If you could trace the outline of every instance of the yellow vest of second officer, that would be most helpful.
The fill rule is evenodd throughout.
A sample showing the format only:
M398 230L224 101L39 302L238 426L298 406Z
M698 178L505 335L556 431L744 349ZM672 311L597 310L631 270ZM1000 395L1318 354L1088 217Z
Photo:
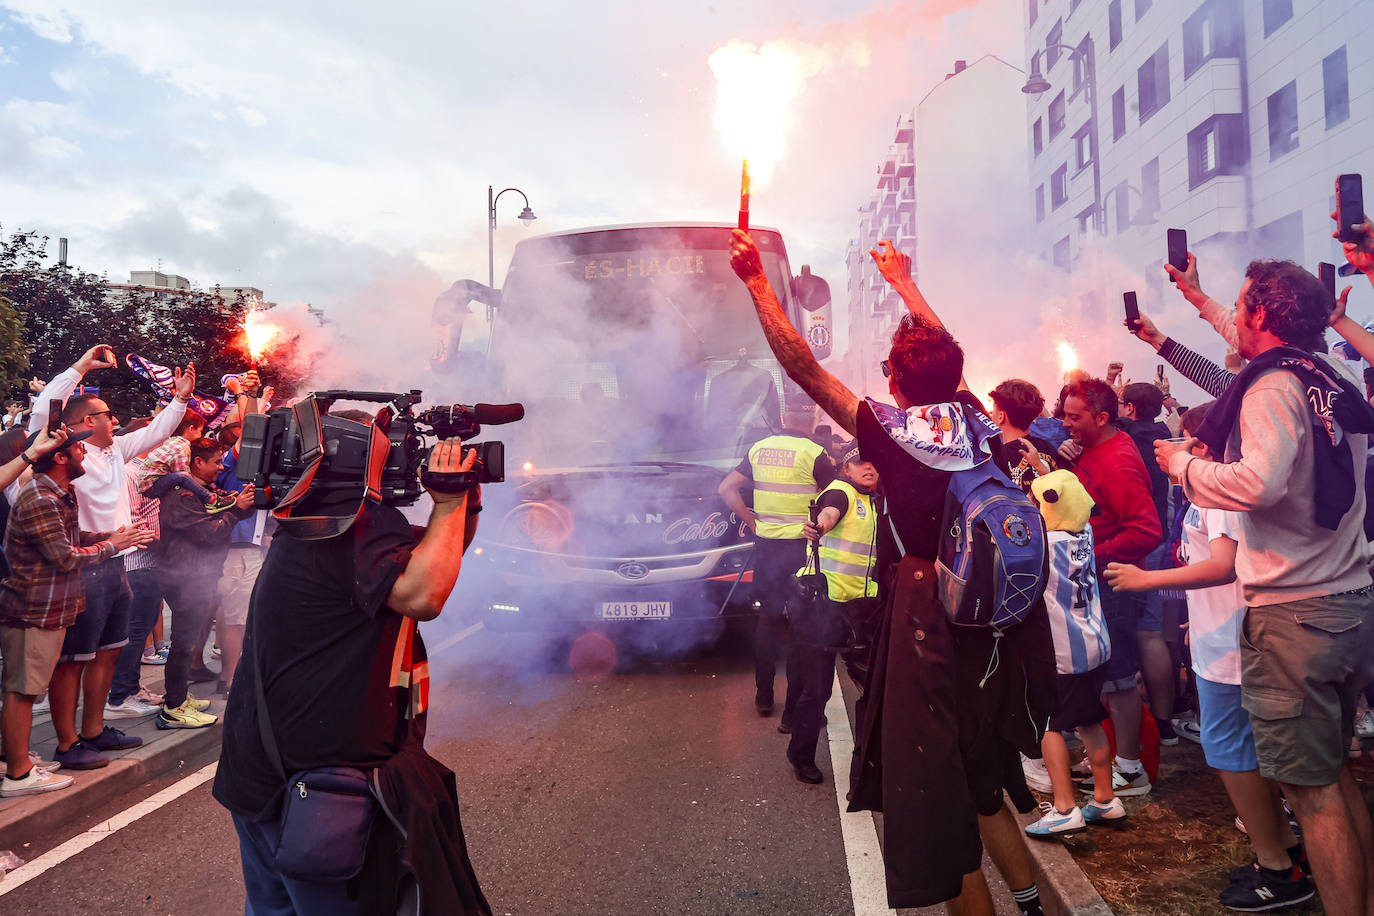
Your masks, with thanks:
M847 481L836 479L825 490L841 490L849 500L849 508L833 528L821 537L819 550L820 570L827 580L828 594L832 601L841 602L876 596L878 588L873 575L876 562L876 516L871 495L861 493Z
M756 534L765 539L798 539L804 536L803 526L809 517L809 503L817 494L817 483L814 476L814 463L825 450L813 441L796 435L774 435L759 441L749 450L749 460L753 475L753 508L756 518Z

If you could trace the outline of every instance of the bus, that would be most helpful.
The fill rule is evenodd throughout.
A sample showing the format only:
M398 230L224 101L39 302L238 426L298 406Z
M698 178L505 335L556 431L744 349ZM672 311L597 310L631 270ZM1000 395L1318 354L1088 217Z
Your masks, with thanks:
M476 587L493 628L608 628L616 640L664 647L712 639L730 619L752 616L751 533L716 494L720 481L757 440L777 431L782 410L815 406L781 371L763 336L751 298L729 264L729 224L655 223L584 229L529 238L517 243L500 293L467 280L454 285L488 308L457 308L452 296L436 305L436 316L449 318L453 370L484 379L493 396L525 403L526 420L500 430L507 443L507 483L484 488L485 514L464 574L466 596L473 566L481 570ZM829 285L805 268L793 277L782 236L774 229L753 228L765 270L789 318L823 359L830 351ZM463 344L454 317L474 318L483 332Z

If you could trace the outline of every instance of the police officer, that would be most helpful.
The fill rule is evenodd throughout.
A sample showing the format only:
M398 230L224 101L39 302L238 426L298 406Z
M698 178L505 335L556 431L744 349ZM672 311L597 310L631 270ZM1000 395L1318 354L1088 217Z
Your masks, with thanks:
M728 473L717 490L730 509L749 526L756 536L754 552L754 596L761 606L755 634L756 708L761 716L771 715L774 704L774 684L778 646L784 624L784 605L797 569L805 563L806 543L803 529L809 518L809 504L818 491L834 479L834 467L825 449L810 438L814 423L813 409L787 411L783 414L782 432L765 438L754 444L738 467ZM753 509L744 503L743 488L753 485ZM790 717L785 709L784 722Z
M860 459L856 440L842 447L840 477L828 485L817 500L818 514L815 523L808 522L803 530L808 541L819 541L819 571L823 578L822 591L810 602L796 605L791 618L794 643L789 659L789 695L798 680L796 701L791 716L792 731L787 756L799 781L819 784L823 777L815 762L815 751L834 677L834 649L868 641L872 620L878 608L878 589L875 575L877 518L873 499L879 476L875 466ZM798 577L813 571L809 564L798 571ZM867 647L857 647L860 654L867 655Z

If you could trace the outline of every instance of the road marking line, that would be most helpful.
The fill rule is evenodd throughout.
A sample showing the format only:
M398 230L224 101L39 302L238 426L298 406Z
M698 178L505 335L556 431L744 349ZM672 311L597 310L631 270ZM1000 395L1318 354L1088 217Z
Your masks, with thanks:
M438 655L447 649L468 638L484 628L484 622L478 622L453 635L438 645L430 655L430 658Z
M0 878L0 896L7 894L88 848L111 836L120 830L203 784L215 775L219 763L215 762L167 787L145 800L137 803L119 814L93 827Z
M848 713L842 692L837 670L825 711L830 758L851 887L855 916L869 916L896 912L888 906L884 865L873 816L870 812L847 813L848 802L845 797L847 791L849 769L854 747L854 735L849 723Z

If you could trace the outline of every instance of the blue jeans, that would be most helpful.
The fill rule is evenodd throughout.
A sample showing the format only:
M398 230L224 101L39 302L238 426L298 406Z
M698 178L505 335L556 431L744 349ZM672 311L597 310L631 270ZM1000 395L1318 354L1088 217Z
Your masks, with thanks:
M126 574L132 594L128 627L129 643L122 649L117 661L108 700L111 705L119 705L128 697L138 692L140 684L140 667L146 638L154 627L162 606L163 591L155 568L128 570Z
M279 821L253 822L233 813L232 818L239 837L242 866L246 893L245 916L344 916L358 912L357 902L349 899L346 883L324 884L302 882L284 877L275 868L274 853L280 830Z
M172 472L165 475L155 481L144 491L143 496L148 499L159 499L173 488L179 485L191 490L203 502L208 502L212 494L200 482L186 472Z

